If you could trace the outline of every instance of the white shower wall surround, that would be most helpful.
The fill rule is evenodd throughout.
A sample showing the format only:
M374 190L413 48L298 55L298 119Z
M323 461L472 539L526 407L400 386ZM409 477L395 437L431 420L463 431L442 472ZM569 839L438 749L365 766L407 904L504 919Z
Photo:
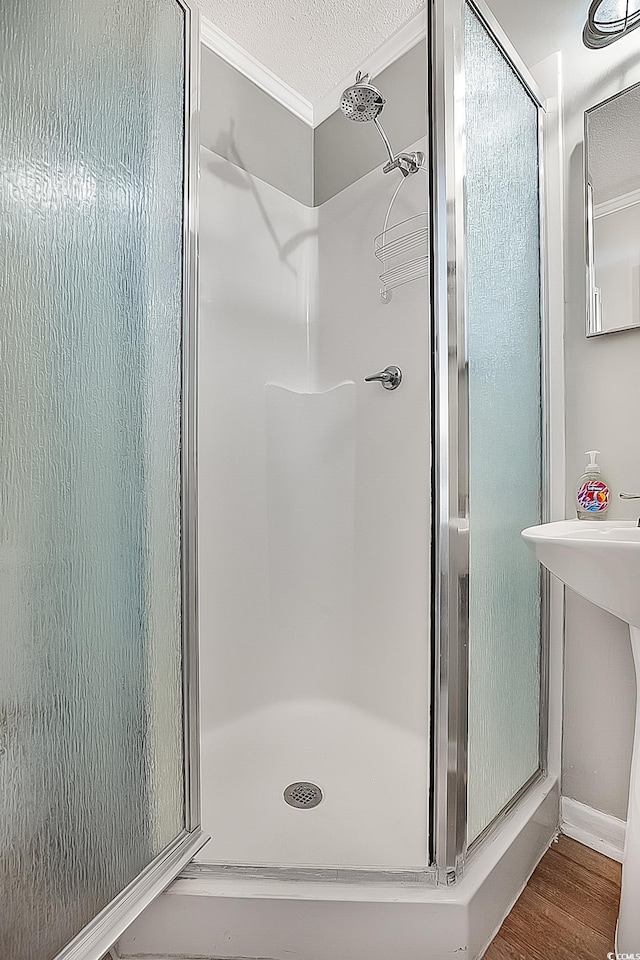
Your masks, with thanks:
M427 859L429 720L429 337L427 279L397 289L390 304L380 302L373 238L379 232L396 179L374 171L314 210L202 148L200 261L202 274L199 362L200 601L203 825L213 836L198 859L216 863L424 870ZM427 177L420 173L400 191L392 223L427 209ZM284 787L298 779L316 782L325 793L322 803L313 810L296 810L283 802ZM394 394L362 379L392 363L403 368L404 382Z
M332 648L348 649L352 636L355 461L355 416L356 384L351 380L324 391L299 391L268 382L265 387L265 410L266 414L268 561L272 655L278 660L287 660L292 678L298 677L314 700L321 697L337 671Z

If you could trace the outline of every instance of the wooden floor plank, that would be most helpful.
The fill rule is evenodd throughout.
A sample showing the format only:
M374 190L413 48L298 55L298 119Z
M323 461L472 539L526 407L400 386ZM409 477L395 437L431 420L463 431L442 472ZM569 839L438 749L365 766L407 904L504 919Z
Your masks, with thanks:
M609 937L614 928L618 909L619 892L615 884L558 853L552 848L546 854L529 881L529 886L543 898L559 907L572 917L605 937Z
M551 848L563 856L610 881L619 887L621 880L622 865L616 861L609 858L599 853L571 838L561 835Z
M608 951L613 950L613 938L609 939L578 921L563 909L547 901L529 887L522 894L516 907L505 921L500 932L503 939L520 949L529 960L550 960L549 946L553 945L552 954L555 960L604 960Z
M614 947L614 937L619 901L621 868L619 864L569 838L561 837L544 856L519 899L484 956L484 960L563 960L603 960Z
M516 947L504 940L500 932L494 939L485 954L483 960L528 960L518 947Z

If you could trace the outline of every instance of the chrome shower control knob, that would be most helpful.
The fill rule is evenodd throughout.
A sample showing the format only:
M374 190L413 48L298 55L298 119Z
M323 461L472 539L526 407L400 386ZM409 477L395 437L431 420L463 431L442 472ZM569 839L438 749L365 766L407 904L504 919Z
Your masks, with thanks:
M398 366L392 365L387 367L382 371L376 374L364 378L365 382L371 382L376 381L380 382L385 389L390 390L396 390L402 381L402 371Z

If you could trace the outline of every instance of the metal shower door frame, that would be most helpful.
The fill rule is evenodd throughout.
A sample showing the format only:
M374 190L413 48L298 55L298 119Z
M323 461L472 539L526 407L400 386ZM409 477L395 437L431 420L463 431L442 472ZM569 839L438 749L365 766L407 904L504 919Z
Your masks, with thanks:
M466 261L464 199L466 164L465 143L465 104L464 15L467 6L476 14L529 94L538 111L538 159L539 163L542 457L542 519L549 517L547 323L546 241L543 149L544 99L529 72L483 0L428 0L427 54L428 118L430 145L432 340L432 727L429 856L439 883L453 884L462 874L468 850L467 831L469 610L469 392L466 322ZM471 846L481 843L501 821L506 813L546 773L548 729L548 664L549 630L548 576L541 574L541 632L539 768Z
M198 214L200 72L200 27L199 12L192 0L173 0L184 13L184 69L183 220L181 347L181 483L180 500L181 522L181 591L182 603L181 636L183 715L184 830L153 861L84 927L53 960L100 960L136 918L186 866L209 838L200 828L200 758L197 589L197 479L196 475L197 385L198 251Z

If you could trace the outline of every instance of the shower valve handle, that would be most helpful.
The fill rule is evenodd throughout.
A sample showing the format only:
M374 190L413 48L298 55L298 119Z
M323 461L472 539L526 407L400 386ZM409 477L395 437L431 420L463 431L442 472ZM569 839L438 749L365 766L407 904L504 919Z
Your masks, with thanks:
M376 381L380 382L385 389L390 390L396 390L402 381L402 370L398 367L393 365L387 367L382 371L376 374L364 378L365 382L371 382Z

